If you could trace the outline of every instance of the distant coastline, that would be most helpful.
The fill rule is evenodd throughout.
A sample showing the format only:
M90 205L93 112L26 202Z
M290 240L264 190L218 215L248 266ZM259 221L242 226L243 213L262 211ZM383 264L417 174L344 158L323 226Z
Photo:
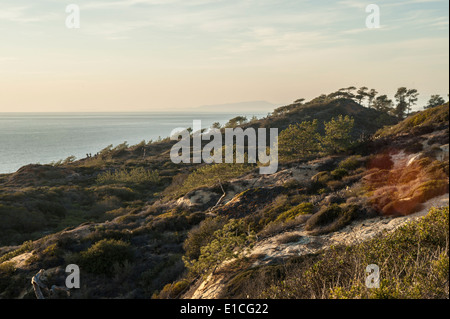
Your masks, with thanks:
M26 113L19 112L9 113L0 113L0 174L12 173L24 165L33 164L48 164L54 161L61 160L73 155L78 159L83 158L90 153L94 154L111 144L115 146L125 142L131 145L138 144L143 140L147 141L168 137L173 129L180 127L191 127L193 120L201 120L204 127L208 127L217 122L223 125L230 119L238 114L234 112L206 112L202 111L194 112L189 111L181 112L154 112L39 112ZM241 112L237 115L264 117L267 113Z
M150 110L129 110L107 111L90 111L86 109L78 111L41 111L37 112L19 111L11 111L9 112L1 111L0 115L5 114L85 114L143 114L168 114L166 113L175 114L189 114L193 113L198 114L215 114L219 113L223 114L240 115L244 114L248 115L263 114L267 115L267 113L272 111L283 103L276 104L265 101L246 101L244 102L236 102L186 107L157 108Z

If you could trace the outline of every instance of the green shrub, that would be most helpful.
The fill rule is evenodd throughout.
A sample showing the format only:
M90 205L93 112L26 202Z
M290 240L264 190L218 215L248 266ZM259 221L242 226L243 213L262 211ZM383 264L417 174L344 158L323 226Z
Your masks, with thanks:
M311 179L314 183L317 183L323 185L327 183L331 178L330 173L327 171L322 171L324 172L320 172L313 176Z
M333 204L327 207L323 207L319 212L315 214L306 222L305 229L309 231L313 231L315 234L319 234L332 232L338 230L347 225L352 221L358 217L359 210L356 205L345 205L341 207L337 204Z
M271 223L281 214L292 208L292 203L290 202L290 198L286 195L283 194L278 196L266 207L259 213L250 215L247 218L247 220L251 220L251 224L256 224L252 225L256 231L260 231L267 225Z
M152 299L173 299L177 298L189 287L190 283L188 280L181 280L177 282L172 284L168 284L163 288L159 294L153 296Z
M154 218L149 224L151 230L160 233L170 231L182 231L191 228L193 225L189 223L188 215L187 217L186 214L178 213L172 211L167 213L160 215Z
M109 239L104 239L92 245L89 249L80 253L78 260L79 266L89 272L97 274L104 274L112 277L115 263L123 266L125 261L132 261L134 257L134 253L131 245L121 240Z
M187 238L184 243L183 247L185 251L185 256L191 259L198 259L201 253L201 248L209 243L212 239L215 232L220 229L225 225L226 221L225 217L218 217L214 218L208 218L201 222L199 226L192 229L188 234Z
M325 128L325 134L322 139L322 147L328 154L338 153L347 149L351 144L351 132L353 129L355 121L353 117L339 115L336 119L332 117L332 120L328 122L324 122Z
M284 222L292 220L296 218L297 216L302 215L306 215L311 214L314 212L314 208L313 204L309 203L302 203L298 205L287 211L283 213L277 217L276 222Z
M351 134L354 124L354 119L348 116L338 115L338 118L333 118L328 122L324 122L325 131L325 135L321 136L317 131L318 127L318 120L308 121L304 121L295 125L291 125L280 133L279 140L279 147L280 159L285 161L306 158L318 155L321 151L330 154L337 153L346 150L351 144Z
M281 160L295 160L310 156L318 153L320 146L319 142L320 136L317 132L318 123L317 119L310 122L306 121L292 125L291 125L280 133L279 140L279 152Z
M190 273L194 275L204 275L214 271L224 261L237 257L244 248L254 241L253 234L248 232L248 227L243 220L238 220L232 219L222 228L213 233L213 239L206 245L201 248L201 254L197 260L193 260L184 256L183 260Z
M337 168L331 172L331 176L336 180L340 180L344 177L348 175L348 171L346 169L342 168Z
M410 196L416 198L422 203L437 196L442 195L448 192L449 188L449 183L448 179L446 180L433 180L425 182L416 188Z
M317 227L318 226L323 226L329 224L337 219L341 215L342 211L341 207L337 204L333 204L330 206L322 208L318 213L317 213L309 219L306 225L306 230L311 230Z
M348 170L346 171L351 171L356 169L361 166L362 163L360 155L355 155L347 158L339 163L338 168Z

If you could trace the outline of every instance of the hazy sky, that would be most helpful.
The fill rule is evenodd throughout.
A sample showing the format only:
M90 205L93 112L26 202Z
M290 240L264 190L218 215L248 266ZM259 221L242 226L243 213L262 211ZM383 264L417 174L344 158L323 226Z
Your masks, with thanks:
M0 0L0 112L19 111L149 111L246 101L263 100L282 105L303 97L308 99L348 86L367 86L392 97L398 87L417 88L421 94L421 107L435 92L447 98L449 83L449 0L358 1L278 0L58 0ZM381 8L381 29L366 28L366 5L376 3ZM67 29L65 7L72 3L80 7L81 24L79 29Z

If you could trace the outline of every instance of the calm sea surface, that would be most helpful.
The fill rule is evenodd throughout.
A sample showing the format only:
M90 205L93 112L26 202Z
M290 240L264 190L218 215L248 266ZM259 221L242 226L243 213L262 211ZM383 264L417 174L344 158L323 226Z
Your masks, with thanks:
M213 122L219 122L223 125L237 114L224 113L205 114L195 113L0 113L0 173L12 173L25 165L38 163L45 164L67 158L72 155L78 159L84 158L88 152L93 155L110 144L117 145L126 141L129 145L137 144L143 140L147 141L168 137L173 129L182 127L187 128L193 126L193 120L202 120L202 128L209 128ZM245 115L249 118L254 115L260 118L266 115L266 114L238 114Z

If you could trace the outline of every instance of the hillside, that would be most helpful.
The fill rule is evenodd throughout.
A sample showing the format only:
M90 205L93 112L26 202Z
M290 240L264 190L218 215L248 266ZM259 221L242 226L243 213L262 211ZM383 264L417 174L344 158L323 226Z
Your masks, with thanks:
M208 165L200 164L176 165L170 161L169 152L174 142L167 139L150 144L105 148L95 157L57 165L27 165L13 174L0 175L0 214L2 221L0 239L0 298L36 298L30 280L42 269L46 270L46 285L64 285L65 265L79 264L82 274L82 287L71 291L70 298L354 298L404 297L448 298L448 262L448 185L449 167L448 144L448 104L419 113L399 123L391 116L362 106L350 100L341 99L290 106L287 110L243 125L243 127L277 127L282 131L292 124L317 119L321 134L325 123L338 115L350 115L355 121L351 133L352 143L346 151L333 154L322 153L292 161L280 161L277 174L260 176L256 165ZM363 285L366 266L371 263L382 264L389 261L392 270L380 290L370 291ZM395 279L395 271L402 267L402 277ZM395 262L409 261L403 266ZM401 249L394 243L402 243ZM411 288L403 289L409 283Z
M319 123L319 131L323 131L323 123L330 120L334 117L347 115L355 118L355 126L352 135L355 138L359 138L363 135L373 135L377 130L386 125L392 125L397 124L397 119L383 112L364 107L350 99L336 99L328 102L311 102L303 104L292 104L284 107L287 111L274 112L274 114L262 123L263 127L275 127L281 130L286 128L291 124L317 119Z

